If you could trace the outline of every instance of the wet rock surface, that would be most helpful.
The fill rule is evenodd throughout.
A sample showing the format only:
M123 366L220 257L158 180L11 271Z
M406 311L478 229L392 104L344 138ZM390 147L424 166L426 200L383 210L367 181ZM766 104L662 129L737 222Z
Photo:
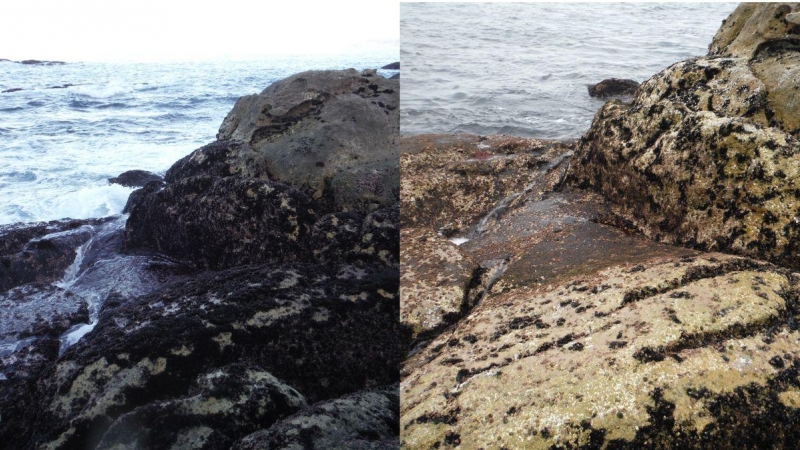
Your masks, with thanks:
M43 223L5 225L0 227L0 291L4 291L23 284L34 282L51 282L61 278L65 270L75 259L75 250L90 239L96 228L109 221L109 219L90 219L86 220L66 220Z
M45 236L59 251L29 270L36 276L29 280L10 272L11 288L0 297L2 328L0 335L0 448L149 448L226 449L248 436L267 431L287 417L308 411L308 417L330 426L309 431L318 441L334 447L377 448L397 439L397 381L404 334L399 325L399 211L397 203L398 166L380 158L398 150L373 148L384 169L329 165L330 173L345 173L373 191L389 186L380 199L360 197L357 203L344 204L341 197L314 196L303 184L289 185L282 166L262 156L261 148L235 138L209 144L176 163L162 180L147 181L130 196L125 215L94 225L69 222L21 227L0 240L7 269L38 247L31 245ZM316 105L326 119L331 110L361 109L355 122L349 114L342 125L329 123L323 133L340 133L364 145L393 142L397 116L380 100L397 93L397 84L392 92L330 92L332 107ZM351 71L306 74L319 86L350 87L364 78ZM301 119L271 130L270 139L288 141L301 134L316 136L313 126ZM278 110L310 91L269 89ZM73 238L62 245L53 232L62 229ZM341 180L324 176L323 185L336 186ZM369 83L385 83L372 74Z

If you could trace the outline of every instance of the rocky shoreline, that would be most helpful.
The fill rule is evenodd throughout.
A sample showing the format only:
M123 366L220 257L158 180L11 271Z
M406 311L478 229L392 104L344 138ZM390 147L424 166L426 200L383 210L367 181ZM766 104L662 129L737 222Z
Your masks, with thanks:
M294 445L298 448L393 448L398 442L398 369L402 350L399 311L398 112L399 82L351 70L305 72L275 83L259 95L242 97L222 124L217 140L175 163L163 180L148 173L129 172L111 182L144 186L132 194L125 210L130 216L7 226L0 229L2 305L0 344L0 449L124 448L272 448Z
M798 173L796 44L800 29L794 21L799 4L742 4L724 23L705 56L677 63L639 85L629 103L612 99L597 113L591 128L579 141L561 142L494 136L414 136L401 139L401 320L414 336L401 370L401 447L410 449L625 448L795 448L800 432L796 420L800 406L800 336L797 329L800 293L797 187Z

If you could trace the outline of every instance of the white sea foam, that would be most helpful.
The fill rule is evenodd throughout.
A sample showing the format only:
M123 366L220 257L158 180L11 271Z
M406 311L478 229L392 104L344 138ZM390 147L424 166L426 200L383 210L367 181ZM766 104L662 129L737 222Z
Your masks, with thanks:
M121 81L113 80L105 84L99 85L88 85L74 86L71 90L72 93L93 98L108 98L132 92L134 87Z
M53 208L55 218L69 217L74 218L83 218L102 217L120 214L125 205L130 194L135 189L115 184L111 184L104 186L96 186L86 187L65 194L54 201Z
M89 324L79 324L74 326L61 336L60 343L59 355L63 354L66 349L76 343L89 332L93 330L96 325L96 321Z

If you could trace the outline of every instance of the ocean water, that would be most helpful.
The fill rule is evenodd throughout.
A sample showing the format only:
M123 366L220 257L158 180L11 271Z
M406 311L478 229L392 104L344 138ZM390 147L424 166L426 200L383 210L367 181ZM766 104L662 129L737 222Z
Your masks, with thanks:
M735 9L737 3L603 3L581 4L549 3L401 3L401 62L402 66L401 129L402 134L441 133L509 134L518 136L560 139L580 137L589 127L593 116L604 101L589 97L586 86L610 78L629 78L641 82L672 64L687 58L706 54L708 44L723 20Z
M106 180L130 169L144 169L162 174L178 159L214 139L222 120L240 96L260 92L273 82L299 72L312 69L377 68L398 60L397 53L380 52L356 56L307 59L288 58L259 61L176 63L71 63L61 66L37 66L0 62L0 91L16 88L24 90L0 94L0 224L71 218L101 217L120 213L132 189L110 184ZM74 85L63 89L49 89L66 84ZM380 71L388 77L395 71Z

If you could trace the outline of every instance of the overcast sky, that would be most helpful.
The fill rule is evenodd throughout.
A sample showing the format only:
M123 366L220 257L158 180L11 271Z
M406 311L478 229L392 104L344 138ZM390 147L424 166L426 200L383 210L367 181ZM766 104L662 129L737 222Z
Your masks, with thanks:
M224 0L220 1L120 0L14 0L3 4L0 22L0 58L16 60L29 59L75 61L135 61L257 59L277 55L360 54L371 50L399 51L399 4L395 1L373 1Z

